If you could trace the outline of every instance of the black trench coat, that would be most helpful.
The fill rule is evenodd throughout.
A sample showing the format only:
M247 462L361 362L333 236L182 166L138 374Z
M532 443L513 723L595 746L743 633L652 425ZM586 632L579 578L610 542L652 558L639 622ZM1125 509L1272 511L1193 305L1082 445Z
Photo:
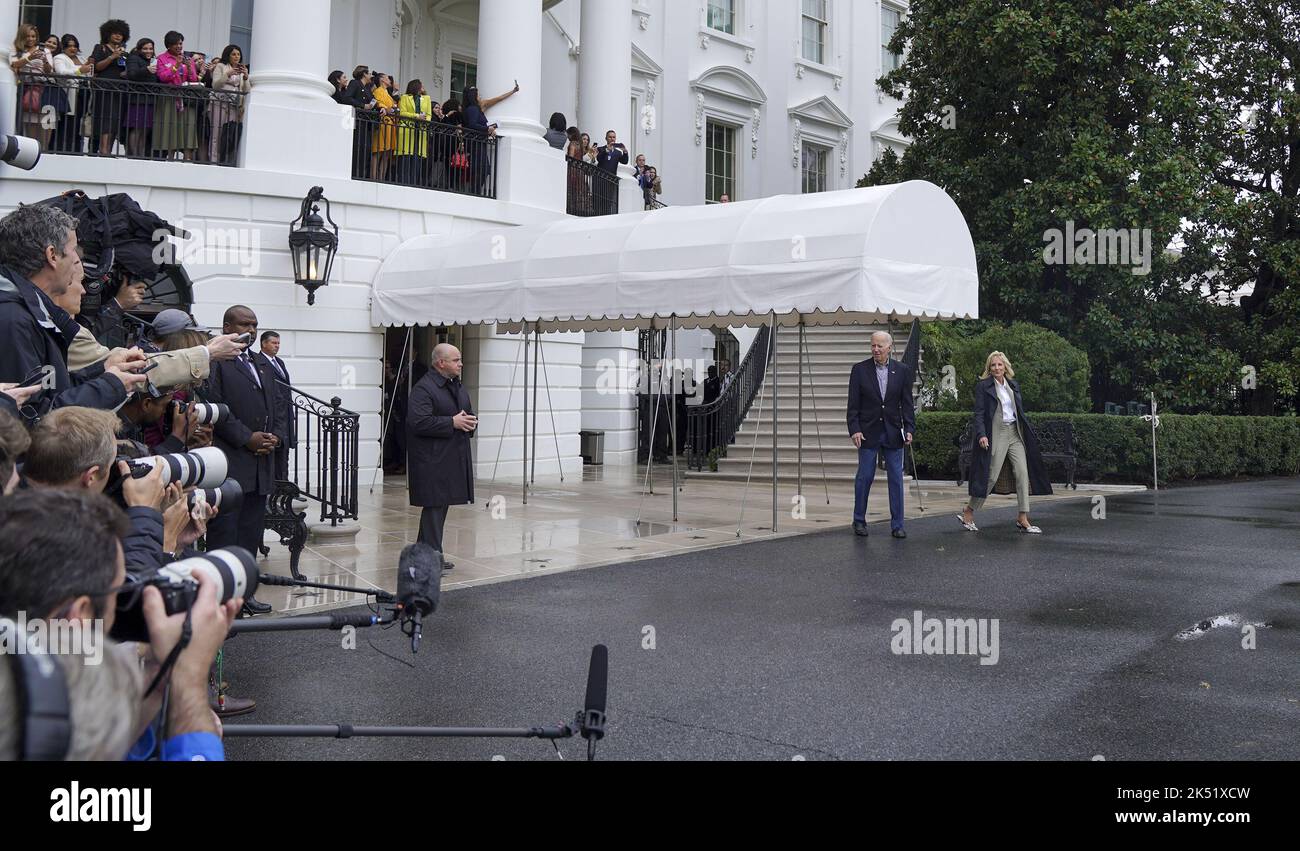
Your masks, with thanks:
M991 443L995 416L1000 417L1001 403L997 396L994 378L990 377L979 382L975 389L975 401L972 427L973 443L969 475L969 495L974 498L986 498L989 483L992 448ZM1017 420L1021 427L1030 481L1030 494L1034 496L1045 496L1053 493L1049 477L1046 472L1037 438L1025 414L1022 397L1017 383L1011 379L1006 379L1014 394ZM990 437L990 449L984 449L979 446L980 437Z
M431 371L412 388L407 413L409 504L419 507L436 507L474 503L471 439L473 434L454 429L453 417L461 412L474 413L468 392L462 383L445 378L436 371Z

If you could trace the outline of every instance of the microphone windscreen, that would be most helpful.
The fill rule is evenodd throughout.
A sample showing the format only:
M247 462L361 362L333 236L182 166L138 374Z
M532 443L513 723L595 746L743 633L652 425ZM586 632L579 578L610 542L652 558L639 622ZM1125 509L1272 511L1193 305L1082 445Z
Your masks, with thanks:
M591 653L584 707L584 711L594 711L604 714L606 708L608 665L608 654L607 647L603 644L594 646Z
M424 617L432 614L436 609L439 601L443 559L441 553L424 543L415 543L405 548L400 557L398 574L397 591L398 601L408 608L416 608Z

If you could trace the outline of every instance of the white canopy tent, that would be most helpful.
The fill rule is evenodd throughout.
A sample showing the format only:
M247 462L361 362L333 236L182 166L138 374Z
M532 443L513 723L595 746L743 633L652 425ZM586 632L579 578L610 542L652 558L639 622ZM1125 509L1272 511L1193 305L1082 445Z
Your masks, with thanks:
M597 331L758 325L837 325L978 317L978 280L973 242L961 212L943 190L927 182L915 181L898 185L765 199L724 205L681 207L598 218L567 218L540 225L486 231L453 240L437 235L420 236L399 247L382 265L374 285L372 316L377 326L494 324L522 332ZM773 434L773 531L776 526L776 438ZM772 357L775 384L775 336Z

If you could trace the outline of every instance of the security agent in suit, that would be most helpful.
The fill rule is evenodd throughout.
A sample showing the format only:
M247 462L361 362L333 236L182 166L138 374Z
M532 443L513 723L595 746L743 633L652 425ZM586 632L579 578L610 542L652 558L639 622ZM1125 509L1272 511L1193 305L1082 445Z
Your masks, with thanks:
M279 356L281 342L280 335L274 331L267 331L261 335L261 351L257 357L265 361L266 365L270 368L276 379L273 383L282 400L280 404L284 412L286 427L286 439L274 452L274 469L277 480L288 481L288 462L289 450L296 447L296 417L293 406L291 389L292 381L286 364Z
M207 537L209 551L236 544L255 554L262 543L267 498L274 490L275 480L273 452L284 442L287 429L281 395L275 389L275 373L264 359L251 356L246 352L233 361L213 363L208 385L207 402L227 404L232 417L214 425L214 444L226 454L229 477L239 482L244 494L239 512L221 512L209 525ZM226 311L223 321L223 333L256 335L258 321L254 311L244 306L234 306ZM245 609L254 613L268 613L272 608L250 596L245 602Z
M478 424L468 392L461 382L463 360L460 351L448 344L439 344L434 351L434 368L417 383L410 395L407 422L408 444L408 476L411 505L422 508L418 540L443 553L443 532L449 506L474 503L474 482L471 442ZM444 561L444 570L450 570L454 565Z
M859 536L868 537L865 515L869 493L875 475L878 453L883 453L887 469L892 536L905 539L904 520L903 454L905 446L910 445L915 431L915 415L912 391L914 378L910 368L888 357L894 343L890 334L878 331L872 338L872 359L855 365L851 374L847 407L848 432L859 451L859 466L855 481L854 533Z

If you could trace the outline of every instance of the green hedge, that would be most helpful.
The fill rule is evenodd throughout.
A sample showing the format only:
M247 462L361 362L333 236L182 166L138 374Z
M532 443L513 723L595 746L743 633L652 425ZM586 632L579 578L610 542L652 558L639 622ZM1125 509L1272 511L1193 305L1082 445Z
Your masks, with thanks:
M1160 483L1241 476L1300 475L1300 418L1241 417L1161 414L1158 434ZM1077 482L1151 483L1150 425L1141 418L1090 414L1029 414L1033 423L1066 419L1073 423L1078 449ZM970 413L917 412L916 464L923 478L956 480L958 467L957 437L970 419ZM1048 466L1053 480L1060 481L1063 473L1057 464Z

